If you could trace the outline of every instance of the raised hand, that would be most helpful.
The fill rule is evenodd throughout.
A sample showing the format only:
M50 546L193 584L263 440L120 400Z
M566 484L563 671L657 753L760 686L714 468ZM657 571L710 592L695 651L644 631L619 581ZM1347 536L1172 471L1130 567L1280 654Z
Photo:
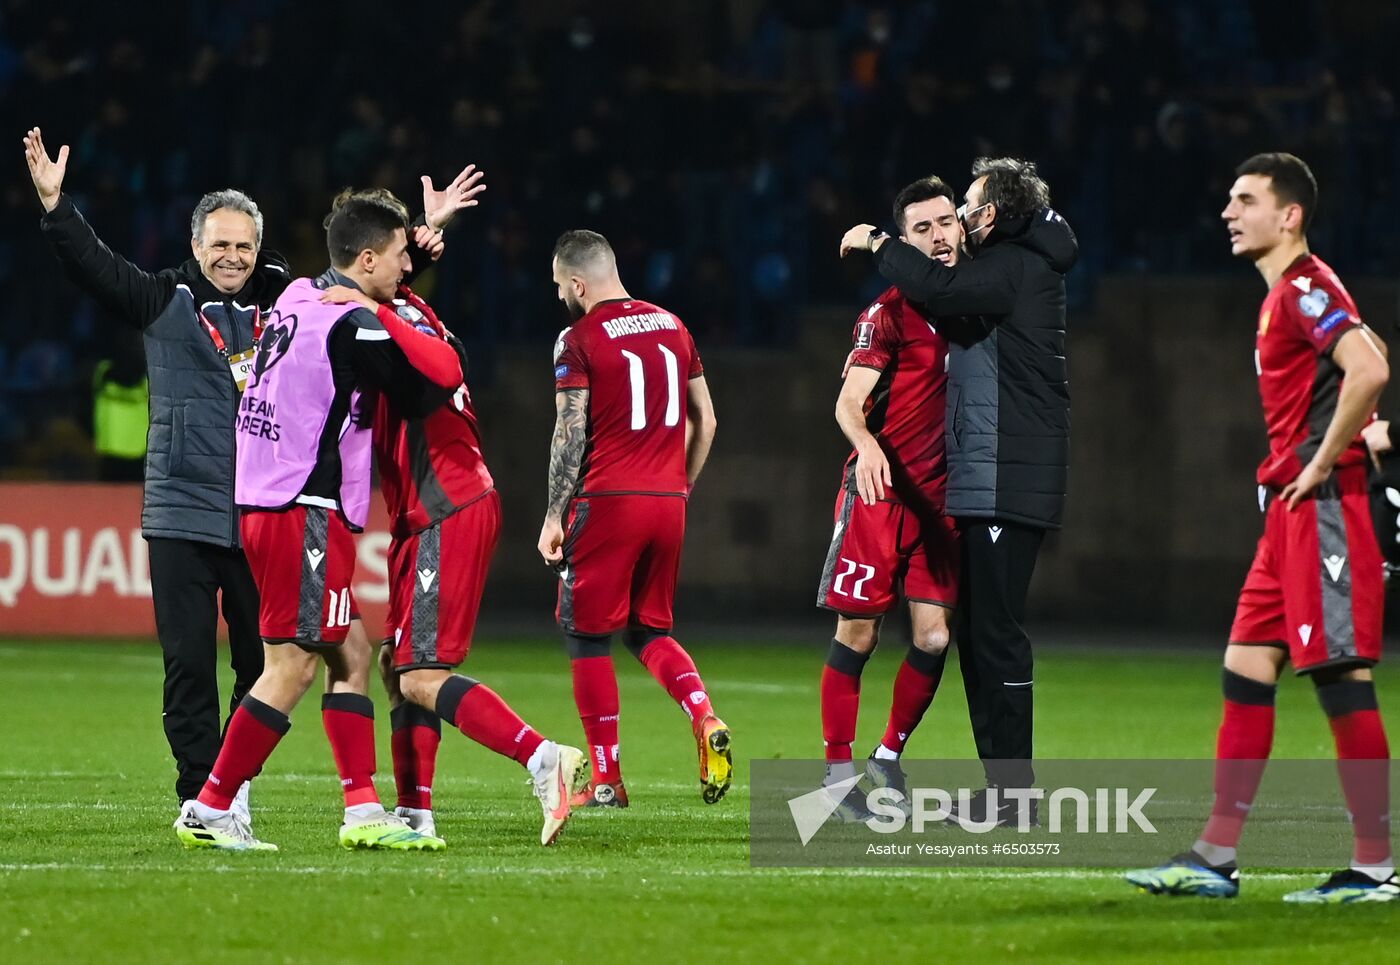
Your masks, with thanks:
M56 160L50 158L44 146L40 129L36 127L30 130L23 139L26 159L32 179L40 200L46 211L53 211L59 200L69 154L69 146L61 145Z
M431 177L424 175L420 177L423 187L423 202L426 222L431 229L442 230L461 209L478 205L477 196L486 189L483 179L485 173L478 170L474 164L468 164L450 184L440 191L434 188Z
M852 251L871 249L871 233L875 230L873 225L866 224L860 224L853 227L846 232L841 240L839 248L839 256L843 258Z
M428 253L433 262L439 260L445 249L445 242L441 230L434 229L425 225L419 225L414 228L413 240L417 246Z

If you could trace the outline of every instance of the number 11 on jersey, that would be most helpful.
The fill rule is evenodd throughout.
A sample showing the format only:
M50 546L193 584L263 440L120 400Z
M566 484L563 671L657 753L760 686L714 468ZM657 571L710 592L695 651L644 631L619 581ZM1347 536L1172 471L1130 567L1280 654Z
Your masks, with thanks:
M642 360L638 355L626 350L620 350L628 363L632 403L631 430L642 430L646 428L645 379ZM667 379L667 404L664 417L664 426L671 427L678 425L680 420L679 380L678 363L675 354L664 345L657 345L664 359Z

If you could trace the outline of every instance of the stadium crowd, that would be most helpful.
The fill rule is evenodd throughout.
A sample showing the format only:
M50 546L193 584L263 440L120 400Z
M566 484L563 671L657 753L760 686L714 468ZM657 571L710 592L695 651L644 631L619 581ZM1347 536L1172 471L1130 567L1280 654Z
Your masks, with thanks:
M1396 85L1400 11L1358 2L1299 2L1285 15L1266 0L989 0L985 3L750 0L664 4L536 4L478 0L455 7L404 0L386 18L382 5L345 0L335 21L291 0L120 6L0 0L0 115L15 138L35 123L73 150L71 183L80 207L111 247L147 267L178 263L188 255L188 213L202 192L231 184L249 191L268 215L268 243L306 273L324 260L320 225L331 196L343 185L384 185L412 198L419 172L447 178L467 159L489 172L491 188L480 210L455 229L432 295L445 314L466 320L477 383L490 382L492 349L510 343L545 344L562 322L545 274L550 244L562 228L585 225L607 233L636 289L675 308L708 347L791 345L805 304L857 302L877 285L862 265L836 265L830 243L848 224L879 217L897 186L932 170L961 185L973 156L1008 153L1036 159L1084 245L1070 297L1083 305L1099 273L1228 271L1217 218L1235 160L1282 143L1307 157L1327 190L1311 237L1341 273L1369 273L1394 267L1397 169ZM0 195L0 477L84 478L94 471L88 432L91 374L98 360L140 358L135 338L76 295L40 241L33 193L17 162Z

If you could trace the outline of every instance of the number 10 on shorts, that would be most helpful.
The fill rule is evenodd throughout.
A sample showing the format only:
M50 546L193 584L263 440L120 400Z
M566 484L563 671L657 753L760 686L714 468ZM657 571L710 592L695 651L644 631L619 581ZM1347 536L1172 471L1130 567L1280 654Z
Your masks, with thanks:
M862 592L864 585L875 575L875 568L867 564L860 564L846 557L840 557L839 562L845 565L842 571L837 575L832 587L833 592L860 601L868 601L869 597ZM862 574L853 581L849 593L843 586L845 580L858 572Z
M351 619L352 605L352 596L348 587L340 590L328 590L329 601L326 611L327 617L326 628L331 629L349 625Z

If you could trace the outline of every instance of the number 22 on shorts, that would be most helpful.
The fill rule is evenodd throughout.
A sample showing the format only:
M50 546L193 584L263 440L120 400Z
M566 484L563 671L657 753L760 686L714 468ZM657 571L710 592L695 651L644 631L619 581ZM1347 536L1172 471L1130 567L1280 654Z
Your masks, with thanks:
M864 585L875 575L875 568L867 564L861 564L844 556L838 559L845 566L837 576L832 587L833 592L860 601L868 601L869 597L862 592ZM849 577L855 575L858 569L863 574L853 581L849 592L843 588L844 581Z

